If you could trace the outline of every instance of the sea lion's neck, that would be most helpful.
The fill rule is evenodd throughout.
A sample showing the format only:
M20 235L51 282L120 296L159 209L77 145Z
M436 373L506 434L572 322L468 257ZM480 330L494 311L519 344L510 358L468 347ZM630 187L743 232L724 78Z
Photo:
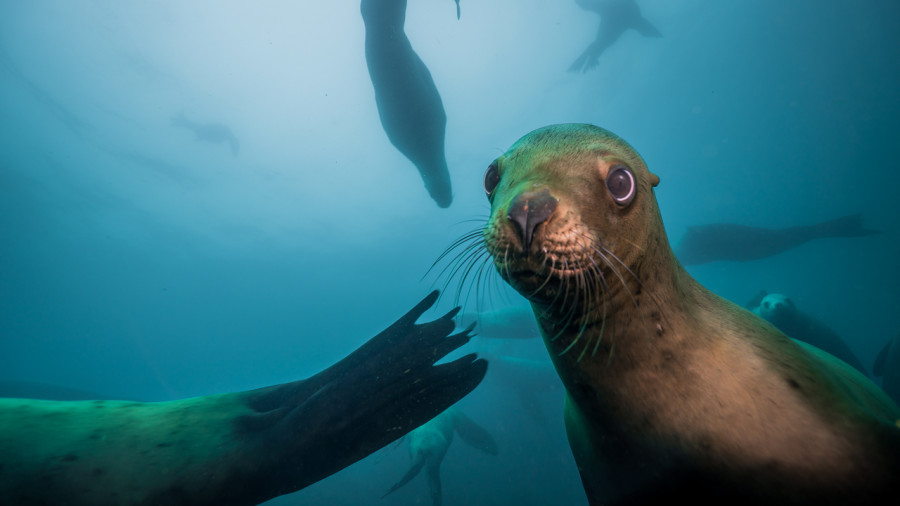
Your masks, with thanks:
M621 386L621 376L656 367L676 350L683 350L692 344L686 341L688 333L674 330L701 316L705 291L680 265L669 247L665 237L655 238L642 253L641 262L629 264L628 268L606 277L608 287L599 304L594 304L592 315L579 315L565 319L539 303L532 305L548 350L561 375L590 371L591 381L608 381L612 387Z

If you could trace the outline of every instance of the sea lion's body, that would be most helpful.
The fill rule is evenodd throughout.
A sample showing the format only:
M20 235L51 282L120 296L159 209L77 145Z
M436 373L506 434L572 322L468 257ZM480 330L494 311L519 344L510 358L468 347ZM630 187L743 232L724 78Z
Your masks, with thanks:
M360 7L366 30L365 49L367 65L375 93L376 103L383 128L392 144L416 166L430 195L441 208L448 207L452 202L452 188L444 150L446 117L441 98L429 70L413 49L404 31L407 0L362 0Z
M695 265L718 261L752 261L776 255L817 239L862 237L881 233L879 231L864 228L861 214L855 214L823 222L777 229L726 223L709 224L689 227L677 247L677 258L685 265Z
M835 332L821 321L810 315L799 310L789 298L782 294L767 294L760 299L759 305L750 310L774 325L787 336L809 344L830 354L855 368L863 374L868 375L866 369L844 340Z
M459 408L452 406L424 424L410 432L406 437L412 465L405 475L388 490L387 495L403 487L424 468L427 476L433 506L440 506L442 502L442 484L440 476L440 466L456 433L469 445L490 455L498 455L498 445L488 431L468 418Z
M590 125L558 125L531 132L490 165L484 179L493 212L484 230L485 244L500 275L531 302L550 355L567 391L565 415L569 439L590 504L634 504L713 500L726 504L776 504L871 503L881 497L898 496L900 465L900 409L864 376L831 356L791 340L762 319L708 291L687 274L670 249L652 189L659 181L630 146L610 132Z
M415 325L415 320L437 300L435 292L392 326L331 367L307 379L256 390L153 403L122 401L55 401L28 399L0 399L0 502L14 504L58 504L81 505L120 504L255 504L302 488L372 453L444 410L476 386L485 373L485 364L470 356L435 367L434 362L469 340L468 330L446 338L453 329L454 311L433 322Z
M569 69L570 72L585 72L594 68L598 65L599 58L605 50L612 46L627 30L632 29L637 31L645 37L662 37L661 33L642 15L641 10L635 0L575 0L582 9L593 11L601 16L600 24L595 39L572 64Z

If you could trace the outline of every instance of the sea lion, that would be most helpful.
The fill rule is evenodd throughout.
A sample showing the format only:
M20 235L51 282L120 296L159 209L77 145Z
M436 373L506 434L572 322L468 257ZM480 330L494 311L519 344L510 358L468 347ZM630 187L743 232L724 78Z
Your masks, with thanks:
M362 0L360 8L365 26L365 52L367 65L375 93L376 103L382 125L391 143L416 166L430 195L440 208L447 208L452 202L451 182L444 151L446 116L438 90L428 69L413 49L404 31L407 0Z
M882 387L889 396L893 398L896 402L900 403L900 333L896 337L889 341L879 353L876 358L873 368L874 375L880 377L882 381Z
M632 28L645 37L662 37L661 33L642 15L640 8L635 0L575 0L582 9L593 11L599 14L601 18L596 38L573 63L568 70L572 72L585 72L594 68L598 65L599 58L604 51L615 43L625 31Z
M689 227L676 249L677 258L684 265L695 265L718 261L738 261L742 262L761 259L781 253L816 239L843 237L859 237L877 234L882 232L863 228L861 214L854 214L832 220L809 225L802 225L779 229L774 229L727 223L720 223Z
M436 320L418 325L414 322L437 300L437 292L433 292L403 317L336 364L307 379L256 390L153 403L122 401L51 401L27 399L0 399L0 497L4 503L89 505L108 504L256 504L280 495L299 490L361 459L442 412L473 389L486 373L486 363L472 354L442 365L433 364L469 340L471 327L452 335L457 308Z
M452 406L424 424L410 432L406 437L412 462L412 466L402 478L388 490L386 496L402 487L418 474L424 466L426 470L433 506L440 506L442 502L442 485L440 475L440 466L452 441L455 433L459 434L461 439L469 445L490 455L498 455L498 445L488 431L468 418L459 408Z
M750 310L776 326L779 330L789 337L802 341L830 354L850 365L862 373L868 375L866 369L847 344L831 329L821 321L797 309L793 301L783 294L771 293L773 294L762 293L757 296L760 300Z
M229 146L233 156L237 156L239 151L239 141L228 126L220 123L199 123L188 120L182 112L171 119L171 124L176 127L184 128L194 133L196 140L217 144L221 143Z
M900 493L900 409L865 376L831 356L787 337L763 319L717 296L690 277L669 246L653 190L659 181L635 150L616 135L593 125L568 124L544 127L529 133L489 165L483 180L492 211L483 229L483 243L499 275L530 301L552 361L566 388L565 420L569 440L590 504L676 504L683 500L707 504L869 504Z

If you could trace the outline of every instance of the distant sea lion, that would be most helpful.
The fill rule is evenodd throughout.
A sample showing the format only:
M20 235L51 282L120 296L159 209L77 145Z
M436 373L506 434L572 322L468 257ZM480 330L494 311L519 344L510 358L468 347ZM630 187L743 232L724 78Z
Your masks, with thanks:
M458 407L452 406L431 420L410 432L406 437L412 462L411 468L385 495L392 493L402 487L418 474L425 467L433 506L442 505L442 485L440 475L440 466L452 441L455 433L459 434L461 439L469 445L490 455L498 455L498 445L488 431L471 420Z
M27 399L0 399L0 497L4 503L89 505L110 504L175 504L232 505L255 504L305 487L361 459L442 412L473 389L486 373L486 363L470 355L442 365L433 364L469 340L471 328L450 336L459 307L435 321L419 324L414 323L437 299L437 292L433 292L403 317L342 360L308 379L255 390L155 403L120 401L50 401Z
M689 227L675 251L680 262L685 265L694 265L717 261L750 261L772 256L794 248L812 240L833 237L859 237L881 233L879 231L863 228L861 214L856 214L811 225L804 225L778 229L772 229L725 223Z
M221 143L229 146L233 155L237 157L239 150L239 141L228 126L220 123L200 123L194 122L186 118L184 114L181 113L172 118L171 122L173 126L185 128L194 133L197 140L217 144Z
M452 202L451 182L444 152L446 116L439 93L428 69L413 49L404 31L407 0L361 0L361 11L366 30L365 49L367 65L375 93L376 103L383 128L392 144L417 167L430 195L440 207L447 208Z
M882 387L888 395L892 397L896 402L900 403L900 333L898 336L888 342L878 355L874 364L873 371L875 376L881 377L882 381Z
M567 391L565 414L568 438L591 504L675 504L688 500L696 504L873 504L900 493L900 408L866 377L833 357L785 336L769 323L703 288L679 264L669 246L653 189L659 182L635 150L614 134L593 125L548 126L527 134L488 167L483 180L492 211L483 231L483 242L499 275L531 302L547 348Z
M569 72L585 72L596 67L603 52L617 41L625 31L632 28L645 37L662 37L661 33L642 15L640 8L635 0L575 0L582 9L593 11L599 14L601 18L596 38L575 61L569 68Z
M785 295L776 293L768 294L763 292L756 296L760 299L748 309L767 320L789 337L802 341L826 352L845 362L864 374L868 375L866 369L847 344L831 329L821 321L797 309L794 303Z

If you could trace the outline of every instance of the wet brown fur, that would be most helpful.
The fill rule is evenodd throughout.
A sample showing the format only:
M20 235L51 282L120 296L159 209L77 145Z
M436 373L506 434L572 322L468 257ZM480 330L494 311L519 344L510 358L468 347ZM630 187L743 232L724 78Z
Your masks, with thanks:
M653 191L658 181L635 150L614 134L592 125L553 125L528 134L496 160L501 180L491 195L492 214L484 230L484 243L500 276L530 300L551 356L567 390L566 423L571 445L591 504L671 502L676 499L708 499L753 504L775 501L780 504L869 503L887 494L897 495L900 479L900 409L866 378L833 357L791 340L765 321L711 293L692 278L677 261L669 245ZM554 214L535 229L532 246L528 252L507 214L511 203L520 193L547 190L559 200ZM605 185L606 174L618 164L633 170L638 190L630 205L620 206L610 196Z

